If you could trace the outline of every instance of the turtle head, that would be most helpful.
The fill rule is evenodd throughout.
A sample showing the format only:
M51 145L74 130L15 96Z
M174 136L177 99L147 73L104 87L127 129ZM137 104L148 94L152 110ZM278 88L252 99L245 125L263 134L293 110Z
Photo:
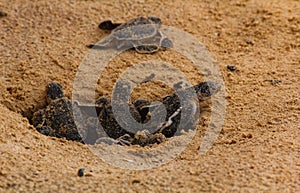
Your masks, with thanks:
M107 98L103 97L101 98L97 100L96 99L95 105L98 107L103 107L109 104L110 104L110 100Z
M46 98L48 103L49 103L53 100L57 99L58 98L62 98L64 95L62 88L62 87L59 83L53 82L52 82L48 84L46 88Z
M161 24L161 19L157 17L153 16L151 16L147 18L155 24Z
M161 39L160 46L163 48L172 48L173 47L173 43L169 38L165 37Z
M205 81L207 82L201 82L197 85L194 87L198 96L199 100L205 100L209 98L215 94L219 91L221 87L218 83L210 81Z

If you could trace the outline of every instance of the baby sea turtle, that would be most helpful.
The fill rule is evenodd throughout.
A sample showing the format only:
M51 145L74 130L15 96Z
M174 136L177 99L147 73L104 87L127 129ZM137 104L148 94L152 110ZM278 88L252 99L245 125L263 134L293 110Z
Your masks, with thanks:
M45 108L38 111L34 113L32 121L37 130L41 133L45 135L58 137L60 138L64 137L70 140L81 141L81 137L78 132L76 125L73 118L72 108L72 104L70 100L64 96L64 94L61 85L55 82L52 82L47 85L46 92L47 105Z
M84 111L82 109L77 102L73 102L64 96L63 90L60 84L55 82L52 82L47 85L46 89L46 93L47 105L46 107L34 113L32 121L34 127L41 133L48 136L52 136L60 138L65 138L71 140L88 143L94 143L99 137L103 136L97 131L99 131L97 123L99 123L98 118L90 116ZM73 118L76 117L76 120Z
M197 102L197 98L193 98L190 94L195 94L198 99L203 100L207 99L218 92L220 88L219 84L210 81L202 82L192 87L180 90L176 93L184 97L180 102L180 97L176 94L164 97L159 105L153 105L148 101L140 99L131 104L126 103L123 96L130 90L130 83L124 80L120 80L116 85L118 92L117 101L113 104L118 106L116 110L121 112L123 116L120 116L118 121L114 114L112 104L108 99L104 100L102 99L102 108L99 114L99 119L102 126L107 135L123 145L138 144L142 146L161 142L166 138L172 137L179 130L185 130L194 129L199 115L199 111ZM144 124L142 127L134 130L130 127L133 127L128 117L123 112L127 105L129 107L129 111L132 117L138 122ZM166 108L166 118L158 122L153 121L153 124L146 125L145 123L154 116L159 117L162 110ZM185 120L183 124L180 124L181 120ZM119 88L125 88L125 90L118 90ZM183 109L184 111L182 116Z
M161 25L161 19L156 17L138 17L130 20L122 24L118 23L114 23L109 20L104 21L99 24L99 28L103 30L111 30L111 34L101 41L95 45L92 44L88 46L93 49L98 49L115 48L119 50L125 49L129 49L133 48L139 53L154 53L160 49L171 48L173 45L171 40L163 33L162 33L160 29Z

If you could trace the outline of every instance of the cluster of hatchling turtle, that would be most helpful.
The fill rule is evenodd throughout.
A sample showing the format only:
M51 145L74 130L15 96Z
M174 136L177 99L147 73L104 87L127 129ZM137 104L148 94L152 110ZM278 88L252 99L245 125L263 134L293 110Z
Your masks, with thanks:
M39 132L45 135L57 137L92 144L101 142L111 144L113 143L123 145L137 145L144 146L154 144L158 144L162 142L167 138L173 137L180 129L185 130L194 129L196 125L199 113L197 100L191 97L187 97L182 102L176 93L167 96L162 99L160 105L151 105L150 101L139 99L131 103L124 103L124 101L116 101L115 103L123 106L128 105L131 116L138 122L144 124L156 114L160 114L161 108L161 104L166 110L166 118L160 123L155 122L154 124L143 127L134 131L130 130L130 123L122 127L117 120L113 112L112 103L110 99L102 97L97 100L94 105L90 106L80 105L77 101L73 101L64 96L63 90L60 83L52 82L47 85L46 92L47 106L34 113L32 121L33 124ZM194 92L200 100L204 100L215 94L220 88L216 82L205 81L181 91L188 93L191 91ZM94 108L96 114L92 115L88 110ZM124 79L119 85L129 84ZM183 116L181 112L184 107L186 110ZM124 120L126 123L126 116Z
M105 97L99 98L93 105L83 105L76 101L73 101L64 96L62 86L56 82L50 82L46 88L46 92L47 106L35 112L32 119L32 123L40 133L49 136L63 138L89 144L101 143L125 145L136 145L145 146L154 144L158 144L178 134L182 130L186 130L195 129L199 115L198 99L203 100L210 98L220 90L220 84L211 81L201 82L195 86L187 87L181 87L182 82L177 83L173 86L176 92L161 99L160 103L154 104L147 100L141 99L132 102L124 100L124 94L131 90L130 82L122 79L116 83L116 89L126 88L128 90L119 92L114 102ZM172 41L160 31L161 21L158 17L139 17L122 24L114 23L109 20L103 22L98 25L100 29L112 31L110 35L98 44L88 46L93 49L122 49L133 48L140 53L153 53L159 50L172 47ZM133 129L128 115L121 116L117 117L113 110L113 105L122 110L127 108L133 120L137 122L140 127ZM154 119L162 115L165 116L161 119Z

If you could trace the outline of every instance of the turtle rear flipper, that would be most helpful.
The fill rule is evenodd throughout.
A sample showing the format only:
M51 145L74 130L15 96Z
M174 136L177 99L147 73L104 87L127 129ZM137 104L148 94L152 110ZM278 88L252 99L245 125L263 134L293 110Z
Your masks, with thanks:
M158 51L159 47L158 45L138 45L140 46L136 46L135 49L138 53L147 54L153 53L157 51Z

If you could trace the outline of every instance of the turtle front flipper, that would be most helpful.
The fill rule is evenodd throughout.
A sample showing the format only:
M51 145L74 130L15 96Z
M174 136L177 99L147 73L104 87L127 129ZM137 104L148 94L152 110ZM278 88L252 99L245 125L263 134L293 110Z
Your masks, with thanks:
M113 37L109 36L107 37L101 41L96 43L97 44L92 44L88 45L89 48L94 49L101 49L99 50L108 49L114 47L115 47L116 43L115 41L116 41Z
M102 22L98 25L99 29L104 30L109 30L109 31L113 30L122 24L120 23L114 23L110 20L106 20Z
M119 40L115 38L112 36L108 36L108 37L101 41L95 44L91 44L87 45L88 48L97 50L114 49L119 50L123 50L132 49L133 47L132 42L124 41Z

